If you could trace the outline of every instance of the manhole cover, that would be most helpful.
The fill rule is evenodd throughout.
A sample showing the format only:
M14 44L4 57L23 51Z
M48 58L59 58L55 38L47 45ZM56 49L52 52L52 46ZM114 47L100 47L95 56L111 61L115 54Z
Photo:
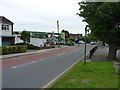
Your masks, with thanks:
M84 83L88 83L88 80L87 79L83 79L82 82Z

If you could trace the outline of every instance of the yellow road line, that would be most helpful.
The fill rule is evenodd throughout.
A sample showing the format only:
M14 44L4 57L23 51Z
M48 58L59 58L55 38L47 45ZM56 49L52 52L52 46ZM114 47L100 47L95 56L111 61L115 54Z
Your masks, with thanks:
M59 75L52 80L48 83L47 84L42 86L41 88L47 88L54 82L59 78L65 73L71 69L77 62L81 61L84 57L85 56L82 57L77 61L64 71ZM86 55L88 55L90 53L88 52Z

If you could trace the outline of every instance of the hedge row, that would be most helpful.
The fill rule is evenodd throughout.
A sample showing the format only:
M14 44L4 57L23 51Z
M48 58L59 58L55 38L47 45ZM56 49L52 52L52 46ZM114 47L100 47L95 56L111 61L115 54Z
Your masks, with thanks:
M28 44L27 47L27 49L32 50L39 50L41 49L37 46L31 45L33 44Z
M17 46L6 46L0 47L0 51L2 51L2 55L8 54L19 53L23 53L27 51L27 46L19 45L15 45Z

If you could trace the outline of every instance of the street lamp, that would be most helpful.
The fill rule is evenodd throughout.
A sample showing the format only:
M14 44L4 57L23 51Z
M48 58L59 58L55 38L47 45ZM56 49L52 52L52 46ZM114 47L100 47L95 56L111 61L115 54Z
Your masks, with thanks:
M89 31L88 25L86 25L85 30L85 45L84 58L84 66L86 63L86 43L87 31Z
M59 21L57 19L57 24L58 36L58 47L60 47L59 36L60 36L59 33Z

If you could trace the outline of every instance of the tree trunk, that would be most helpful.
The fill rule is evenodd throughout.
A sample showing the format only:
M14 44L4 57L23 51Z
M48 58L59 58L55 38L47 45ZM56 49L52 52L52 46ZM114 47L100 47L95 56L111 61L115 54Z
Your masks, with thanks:
M116 56L117 52L117 44L115 42L111 42L110 44L109 42L109 46L108 59L111 60L117 60Z

